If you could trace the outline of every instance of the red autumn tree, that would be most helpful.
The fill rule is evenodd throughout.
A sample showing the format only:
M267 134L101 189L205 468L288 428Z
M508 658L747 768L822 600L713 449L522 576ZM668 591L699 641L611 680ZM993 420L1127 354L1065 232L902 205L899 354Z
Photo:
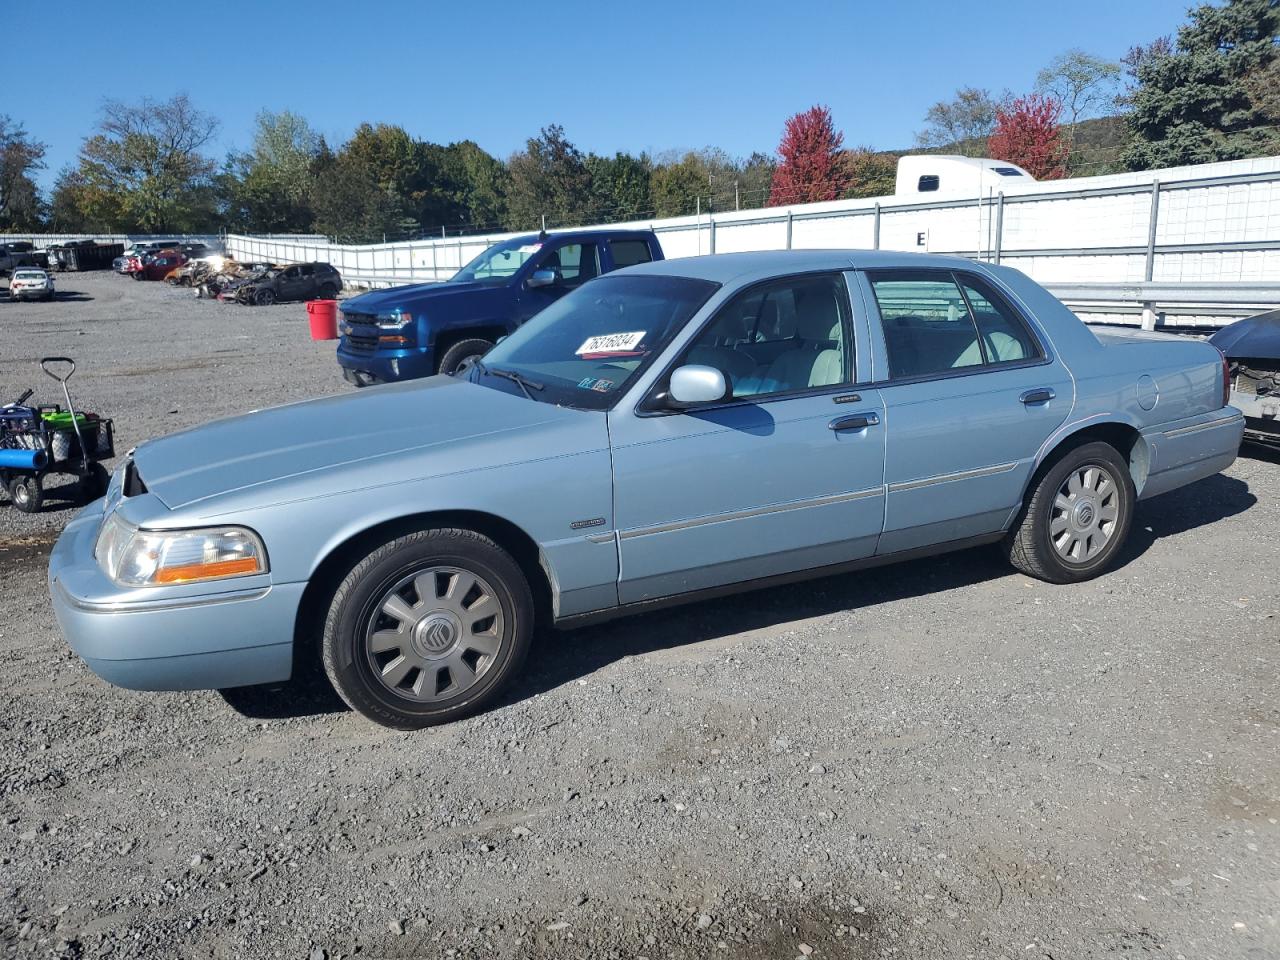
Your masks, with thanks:
M790 117L786 122L783 137L778 149L779 163L774 173L769 200L769 206L832 200L838 196L841 186L839 154L844 134L835 130L829 108L816 104L808 110Z
M1063 138L1059 120L1062 110L1062 103L1055 98L1034 93L1010 101L997 109L995 129L989 137L987 149L989 157L1017 164L1039 180L1059 179L1066 176L1069 147Z

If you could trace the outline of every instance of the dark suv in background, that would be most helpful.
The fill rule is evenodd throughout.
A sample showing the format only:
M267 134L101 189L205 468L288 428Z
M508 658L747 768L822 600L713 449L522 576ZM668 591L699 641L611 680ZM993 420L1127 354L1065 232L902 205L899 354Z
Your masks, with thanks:
M664 259L660 244L652 231L593 230L511 237L488 248L446 282L408 285L368 293L342 302L343 320L337 358L346 379L358 386L445 374L460 374L502 338L569 291L599 275L628 266Z
M242 303L263 306L278 302L336 298L343 285L339 272L328 263L315 262L295 264L280 268L272 268L236 287L234 299Z

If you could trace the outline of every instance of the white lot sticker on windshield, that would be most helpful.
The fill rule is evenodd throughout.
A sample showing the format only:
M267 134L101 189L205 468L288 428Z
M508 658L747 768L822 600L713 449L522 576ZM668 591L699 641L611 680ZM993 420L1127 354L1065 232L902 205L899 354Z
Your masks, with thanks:
M593 356L607 354L627 353L633 350L644 339L645 331L625 332L589 337L575 352L578 356Z
M535 244L523 245L517 248L517 253L527 254L531 254L536 252L541 249L542 243L533 243Z

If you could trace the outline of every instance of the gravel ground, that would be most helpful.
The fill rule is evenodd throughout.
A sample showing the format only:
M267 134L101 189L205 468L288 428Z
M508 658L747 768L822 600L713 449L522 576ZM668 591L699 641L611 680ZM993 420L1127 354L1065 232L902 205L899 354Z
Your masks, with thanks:
M43 576L49 546L71 511L54 502L33 518L0 503L0 656L5 684L0 729L10 746L0 759L0 955L30 957L678 957L1273 958L1280 955L1280 505L1280 457L1251 451L1225 474L1142 505L1122 565L1099 581L1053 588L1012 573L991 549L811 582L537 639L528 674L497 709L462 723L406 736L364 723L317 683L225 702L217 693L143 694L108 688L69 653L53 624ZM253 309L197 301L179 291L105 275L64 276L57 305L0 303L0 390L48 386L33 362L44 353L70 353L83 363L73 387L85 406L116 417L120 450L148 437L243 409L344 390L329 345L309 343L301 304Z

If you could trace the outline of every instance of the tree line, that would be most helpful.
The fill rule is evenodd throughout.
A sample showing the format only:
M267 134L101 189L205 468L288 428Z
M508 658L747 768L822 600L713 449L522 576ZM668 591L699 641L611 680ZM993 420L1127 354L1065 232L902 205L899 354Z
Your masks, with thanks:
M503 161L471 141L433 144L394 124L362 124L342 144L330 145L303 117L289 111L259 113L249 148L216 160L208 153L219 123L182 93L169 100L107 101L73 164L61 170L47 195L36 186L47 147L12 119L0 114L0 231L115 232L318 232L351 242L673 216L893 193L898 152L846 147L828 109L818 104L787 119L777 150L739 158L713 147L657 155L583 152L553 123ZM1228 0L1195 7L1175 35L1135 46L1118 62L1073 49L1052 60L1038 75L1034 89L1021 95L966 86L927 109L916 149L1008 160L1044 179L1266 155L1280 152L1280 0Z

